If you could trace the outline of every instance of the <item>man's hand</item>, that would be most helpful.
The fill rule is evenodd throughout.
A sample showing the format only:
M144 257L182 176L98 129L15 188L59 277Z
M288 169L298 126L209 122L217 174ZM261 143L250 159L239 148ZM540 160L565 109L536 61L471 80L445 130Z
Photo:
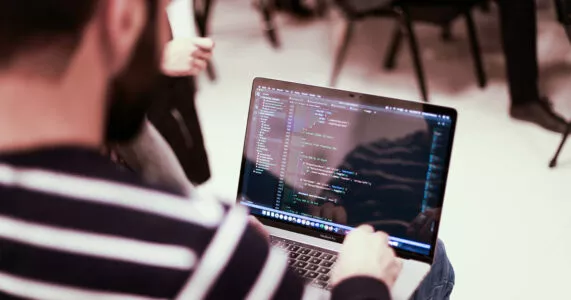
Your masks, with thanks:
M212 55L212 51L214 47L214 42L209 38L190 38L186 39L174 39L166 44L163 55L162 70L164 74L171 77L196 76L205 69Z
M332 275L331 283L335 285L346 279L357 276L368 276L380 280L386 284L389 289L392 288L402 268L402 262L397 258L393 249L388 246L388 235L383 232L375 232L371 226L365 225L357 228L350 232L346 237L342 247Z
M268 231L266 230L264 226L258 219L251 215L249 217L249 224L269 242L270 238Z

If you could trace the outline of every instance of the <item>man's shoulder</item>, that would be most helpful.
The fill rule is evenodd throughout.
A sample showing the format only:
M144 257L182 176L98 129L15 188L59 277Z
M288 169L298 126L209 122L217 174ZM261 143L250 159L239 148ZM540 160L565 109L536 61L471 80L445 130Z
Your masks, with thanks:
M17 276L33 287L46 284L55 285L62 291L69 292L64 287L71 287L79 299L93 297L94 292L112 295L145 295L163 299L173 298L187 280L188 274L193 268L211 240L224 216L224 211L220 204L202 197L189 201L175 195L163 192L144 183L134 174L119 168L96 154L81 154L74 150L49 154L0 155L0 223L4 224L0 241L5 246L2 255L11 265L0 266L0 271L8 276ZM168 278L169 282L161 279Z
M165 188L147 183L137 174L115 163L108 158L93 150L74 147L58 147L56 148L48 148L25 151L14 153L0 154L0 165L16 170L35 170L56 175L65 175L74 177L85 180L102 180L130 186L138 188L142 188L159 191L174 195L179 195L172 191Z
M142 212L149 214L210 227L217 223L225 212L225 208L217 200L209 199L203 195L194 195L184 198L177 194L156 186L146 183L136 174L117 165L109 159L95 152L72 148L58 148L6 155L0 155L0 193L7 197L28 198L33 201L46 197L72 200L81 204L82 209L90 210L94 205L118 208L132 212Z
M195 225L205 228L214 228L223 217L225 209L218 201L206 199L204 195L196 196L191 200L167 192L145 183L134 174L119 168L102 157L98 158L81 155L75 158L71 155L70 160L77 166L63 166L62 162L57 166L34 161L34 157L30 156L28 160L0 159L0 198L7 200L4 208L14 209L16 213L35 211L41 207L51 210L53 206L66 207L66 211L53 210L53 215L70 214L78 213L85 216L92 216L94 220L101 217L108 218L113 215L120 219L138 220L144 223L151 219L155 224L172 223ZM28 203L23 210L23 202Z

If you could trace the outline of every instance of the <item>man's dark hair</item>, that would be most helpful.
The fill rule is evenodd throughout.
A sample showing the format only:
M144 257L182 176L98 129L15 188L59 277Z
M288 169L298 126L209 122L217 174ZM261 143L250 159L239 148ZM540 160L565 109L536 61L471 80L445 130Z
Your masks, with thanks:
M49 47L57 50L58 57L61 61L51 61L50 66L57 68L56 72L65 70L81 39L82 33L86 25L93 16L98 7L99 0L35 0L31 1L19 0L0 0L0 69L8 67L13 59L19 55Z

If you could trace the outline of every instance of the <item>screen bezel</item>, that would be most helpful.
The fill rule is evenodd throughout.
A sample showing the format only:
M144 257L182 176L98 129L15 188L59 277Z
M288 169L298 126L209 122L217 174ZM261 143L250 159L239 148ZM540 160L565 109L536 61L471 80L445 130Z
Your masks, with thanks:
M247 161L246 157L247 143L250 138L251 122L255 99L255 91L258 86L263 86L282 89L293 90L301 92L319 95L329 98L342 99L347 102L352 103L380 106L388 106L436 114L449 116L451 120L450 137L441 186L442 194L439 202L442 214L446 188L457 121L457 111L452 108L423 103L366 94L329 88L308 85L272 79L258 77L253 80L243 151L237 197L238 204L240 201L240 197L245 176L244 172ZM325 232L308 228L302 225L297 225L284 221L274 219L267 217L255 215L264 225L339 243L343 242L345 235ZM432 264L435 252L441 218L435 222L436 235L431 244L430 254L425 255L393 247L398 256L405 259L410 259L424 262Z

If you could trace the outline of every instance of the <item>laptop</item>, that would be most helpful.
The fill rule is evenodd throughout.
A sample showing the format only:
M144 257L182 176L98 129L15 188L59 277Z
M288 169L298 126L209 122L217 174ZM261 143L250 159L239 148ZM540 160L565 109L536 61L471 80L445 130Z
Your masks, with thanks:
M450 108L359 93L263 78L256 78L253 82L237 199L240 204L249 207L250 213L258 218L270 232L272 244L288 252L290 267L313 287L316 299L327 297L330 289L329 278L345 235L361 224L368 224L389 234L389 243L403 262L403 269L392 291L393 299L409 299L429 270L434 257L457 116L456 110Z

